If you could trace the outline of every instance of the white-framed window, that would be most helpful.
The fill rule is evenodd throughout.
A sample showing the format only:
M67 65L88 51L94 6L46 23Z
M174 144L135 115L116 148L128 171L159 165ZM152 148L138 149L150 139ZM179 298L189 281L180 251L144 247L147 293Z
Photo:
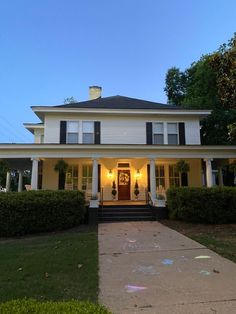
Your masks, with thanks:
M180 185L180 174L176 169L175 165L169 165L169 183L170 187L179 187Z
M67 143L72 144L79 143L79 122L77 121L68 121L67 124Z
M164 127L163 123L159 122L154 122L153 125L153 144L164 144Z
M176 123L167 123L167 132L168 144L171 145L177 145L178 143L178 124Z
M159 188L165 188L165 172L164 165L156 165L156 187Z
M66 174L65 185L65 189L68 190L78 190L78 165L72 165L68 167Z
M82 165L82 190L85 191L92 190L92 165Z
M94 142L94 122L92 121L83 121L82 124L82 143L85 144L93 144Z

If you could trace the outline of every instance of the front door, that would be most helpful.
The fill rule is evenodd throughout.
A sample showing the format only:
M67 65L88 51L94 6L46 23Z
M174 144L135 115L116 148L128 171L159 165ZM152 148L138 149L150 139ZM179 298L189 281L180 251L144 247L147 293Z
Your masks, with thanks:
M130 170L118 170L118 200L130 200Z

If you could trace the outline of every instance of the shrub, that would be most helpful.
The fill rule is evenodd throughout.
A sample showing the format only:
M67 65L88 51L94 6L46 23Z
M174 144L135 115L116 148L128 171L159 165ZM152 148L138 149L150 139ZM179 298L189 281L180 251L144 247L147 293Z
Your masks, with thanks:
M172 188L168 190L167 195L167 203L171 219L177 219L191 222L212 223L232 223L236 222L236 188L228 187L199 188L194 188L182 187L180 188Z
M60 230L77 226L83 221L85 214L85 205L84 194L79 191L27 191L19 193L12 192L6 193L0 193L0 236L12 236L51 231Z
M72 314L112 314L101 305L85 302L72 301L64 302L55 302L51 301L43 302L38 302L32 299L27 300L25 299L21 300L15 300L6 302L0 304L0 313L9 314L15 313L16 314L29 314L27 313L36 314L49 314L62 313L67 314L65 313Z

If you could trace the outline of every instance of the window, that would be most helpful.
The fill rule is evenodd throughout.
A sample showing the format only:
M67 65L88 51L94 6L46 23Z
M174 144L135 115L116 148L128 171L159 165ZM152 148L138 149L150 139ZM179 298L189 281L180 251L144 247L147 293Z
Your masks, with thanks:
M178 143L178 130L177 123L167 123L168 142L169 145L177 145Z
M66 171L65 188L67 190L78 190L78 166L76 165L72 165L74 166L69 166L67 172Z
M156 187L159 188L165 188L165 176L164 165L156 165Z
M179 187L180 185L180 174L177 170L176 172L176 167L173 165L169 165L169 179L170 187Z
M164 134L163 134L164 132L163 123L153 123L153 144L164 144Z
M67 143L74 144L74 143L78 143L79 141L79 122L74 122L68 121L67 124Z
M83 138L82 142L85 144L93 144L94 142L94 122L83 122L82 126L83 130Z
M130 164L128 163L118 163L118 168L129 168L130 166Z
M86 191L87 190L92 190L92 165L83 165L82 168L82 190Z

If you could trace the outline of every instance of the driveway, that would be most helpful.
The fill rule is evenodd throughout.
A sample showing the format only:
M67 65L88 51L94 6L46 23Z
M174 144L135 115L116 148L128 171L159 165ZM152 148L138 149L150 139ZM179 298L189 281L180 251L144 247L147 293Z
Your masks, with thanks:
M100 302L108 307L114 314L137 313L167 314L180 313L202 313L206 314L223 313L236 313L236 264L218 255L200 244L157 222L123 222L117 223L99 224L99 258L100 292L99 296Z

